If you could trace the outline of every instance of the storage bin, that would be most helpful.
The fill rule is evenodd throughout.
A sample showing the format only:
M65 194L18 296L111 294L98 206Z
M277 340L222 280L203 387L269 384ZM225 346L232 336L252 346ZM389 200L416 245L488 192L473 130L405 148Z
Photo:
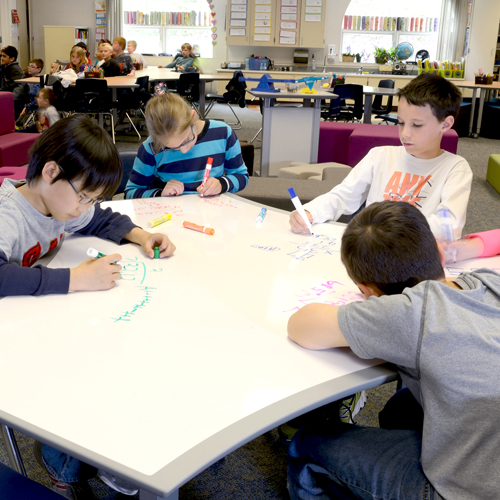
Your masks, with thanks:
M249 58L249 69L252 70L267 70L269 61L267 58L251 58L253 57Z

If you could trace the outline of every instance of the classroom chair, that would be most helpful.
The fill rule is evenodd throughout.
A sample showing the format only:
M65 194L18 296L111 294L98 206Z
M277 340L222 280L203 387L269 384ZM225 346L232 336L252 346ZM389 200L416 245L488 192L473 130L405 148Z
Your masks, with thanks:
M29 150L39 136L39 133L15 133L15 126L14 99L12 92L0 92L0 108L2 111L0 115L0 167L7 166L20 166L29 163Z
M200 77L199 73L181 73L179 77L177 89L177 93L186 100L191 107L195 110L201 119L199 108L200 88Z
M486 177L487 183L488 181L499 194L500 192L500 154L494 154L489 157Z
M0 167L0 186L3 182L3 180L7 178L15 180L24 180L26 177L27 167L15 167L17 166L12 167Z
M123 174L121 182L115 193L115 194L119 194L124 192L127 183L131 173L135 159L137 156L137 150L122 150L117 152L118 153L122 162L123 168Z
M326 120L338 120L339 118L348 121L360 120L363 115L363 86L358 84L339 84L334 86L333 93L338 95L338 97L330 99L330 103L327 111L321 113L321 117ZM353 102L349 105L346 101Z

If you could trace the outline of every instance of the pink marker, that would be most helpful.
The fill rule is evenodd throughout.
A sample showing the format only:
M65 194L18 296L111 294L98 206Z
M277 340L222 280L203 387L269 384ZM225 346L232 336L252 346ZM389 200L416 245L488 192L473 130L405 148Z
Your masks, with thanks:
M201 188L203 188L207 181L209 177L210 173L212 167L213 159L212 157L209 157L207 161L206 167L203 178L201 186ZM204 195L199 195L202 196Z

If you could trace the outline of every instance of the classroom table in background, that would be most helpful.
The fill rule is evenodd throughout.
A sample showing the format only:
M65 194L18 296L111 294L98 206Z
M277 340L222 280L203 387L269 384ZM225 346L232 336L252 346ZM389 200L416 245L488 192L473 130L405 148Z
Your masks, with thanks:
M81 459L123 477L141 488L141 499L177 498L178 488L219 459L249 441L295 416L327 403L395 379L396 371L380 360L360 360L347 348L311 352L292 343L286 335L289 315L311 301L340 304L363 299L340 263L339 248L344 226L339 223L315 225L315 236L294 234L290 231L287 212L269 208L262 224L255 223L262 206L231 194L202 199L198 195L117 201L104 204L127 215L144 228L148 221L170 212L173 219L148 231L166 232L178 248L170 259L151 260L135 244L121 246L92 237L67 234L50 267L75 267L86 259L89 246L107 254L119 252L124 264L122 278L112 290L32 297L8 297L1 300L0 335L2 346L0 368L0 422L25 433ZM183 228L183 220L216 229L214 236ZM55 389L62 404L56 404L50 395Z
M364 110L363 123L371 124L372 108L372 99L374 95L391 96L396 96L399 89L395 89L380 87L363 86L363 93L365 97L364 102Z
M283 91L276 93L259 91L255 89L247 90L247 92L263 100L264 104L262 109L263 115L262 135L261 164L260 177L277 176L280 168L287 167L291 161L301 161L309 163L317 163L318 158L319 134L321 115L321 99L330 99L337 96L331 92L321 90L313 94ZM273 101L278 98L286 99L297 102L303 100L303 107L296 107L274 106Z
M477 139L480 133L484 103L487 92L493 90L500 91L500 82L494 82L491 84L476 84L475 81L452 81L457 87L471 89L473 93L471 107L471 114L469 124L469 136ZM473 132L473 128L477 93L478 88L480 91L480 98L477 122L475 132Z
M136 77L145 76L149 76L150 82L161 81L177 81L182 73L173 70L173 68L147 68L145 69L136 71ZM213 75L209 74L200 74L200 88L199 111L201 118L205 118L206 97L206 84L215 81L229 81L233 76L229 74L217 74Z

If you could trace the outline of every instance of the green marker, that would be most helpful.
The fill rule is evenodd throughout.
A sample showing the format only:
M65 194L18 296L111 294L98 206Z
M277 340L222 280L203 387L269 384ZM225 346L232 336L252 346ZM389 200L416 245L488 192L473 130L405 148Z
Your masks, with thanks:
M160 251L159 247L154 247L154 257L155 259L159 259L160 257Z
M106 257L106 254L104 254L100 252L93 248L89 248L87 251L87 255L90 257L97 258Z

